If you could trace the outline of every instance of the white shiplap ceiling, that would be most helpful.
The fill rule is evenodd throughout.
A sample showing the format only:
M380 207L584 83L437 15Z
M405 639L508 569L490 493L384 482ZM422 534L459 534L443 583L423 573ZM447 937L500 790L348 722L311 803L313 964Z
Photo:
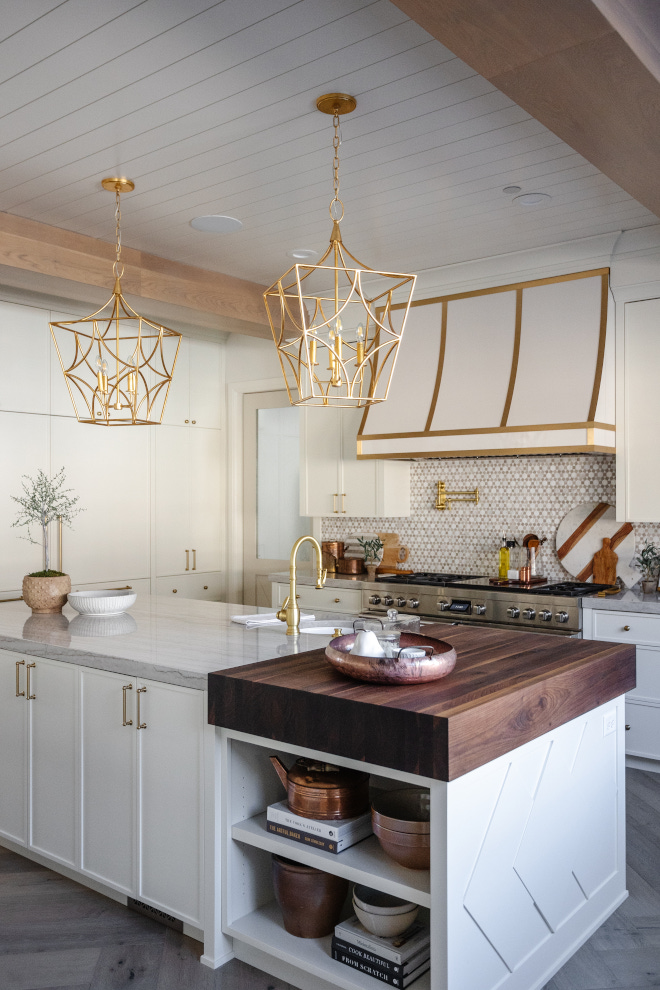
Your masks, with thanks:
M107 240L114 238L113 200L99 185L103 175L124 174L136 181L136 191L122 201L124 244L168 258L269 284L292 263L285 253L298 246L324 251L330 231L332 120L314 109L317 95L334 90L355 94L359 108L342 122L341 193L347 210L341 231L350 250L369 266L416 272L442 264L655 223L656 217L437 42L387 0L195 0L2 0L0 7L0 210ZM191 218L210 212L239 217L245 228L229 236L192 231ZM501 189L512 184L553 195L549 205L533 208L518 207Z

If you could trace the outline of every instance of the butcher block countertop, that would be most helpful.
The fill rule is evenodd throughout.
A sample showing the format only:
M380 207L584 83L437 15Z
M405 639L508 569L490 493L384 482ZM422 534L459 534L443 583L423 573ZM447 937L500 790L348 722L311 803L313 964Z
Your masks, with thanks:
M344 676L329 666L322 648L209 673L209 723L307 748L441 780L450 781L630 690L635 686L635 646L536 634L440 624L424 628L425 635L436 636L454 646L459 657L453 673L438 681L406 687L363 683Z

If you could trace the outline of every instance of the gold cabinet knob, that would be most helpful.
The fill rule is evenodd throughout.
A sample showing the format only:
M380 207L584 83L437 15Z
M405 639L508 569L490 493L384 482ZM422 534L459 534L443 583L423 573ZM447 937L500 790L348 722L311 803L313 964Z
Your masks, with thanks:
M173 593L175 594L177 593L177 589L173 589Z
M341 599L339 598L335 598L334 601L336 603L340 603Z
M187 419L186 418L184 422L187 424L189 423L189 420Z
M630 627L631 628L629 625L625 625L623 628L624 631L630 631Z
M631 729L631 725L629 724L625 724L625 730L628 731Z
M196 420L192 420L192 424L194 425L196 424Z
M203 585L203 590L208 590L208 586L206 584L204 587Z

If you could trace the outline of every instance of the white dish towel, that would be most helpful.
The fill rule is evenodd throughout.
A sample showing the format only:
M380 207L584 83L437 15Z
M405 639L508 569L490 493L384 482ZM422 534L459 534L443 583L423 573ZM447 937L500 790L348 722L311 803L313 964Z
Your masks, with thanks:
M276 612L271 613L262 613L243 615L237 615L231 616L231 620L244 625L249 628L266 625L284 625L277 617ZM311 614L305 614L301 613L300 618L301 622L314 620L315 616Z

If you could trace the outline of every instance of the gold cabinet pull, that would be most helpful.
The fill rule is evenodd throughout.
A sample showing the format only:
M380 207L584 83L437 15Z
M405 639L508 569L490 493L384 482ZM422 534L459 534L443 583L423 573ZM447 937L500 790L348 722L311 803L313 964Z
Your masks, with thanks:
M342 492L341 496L342 500L342 508L341 510L342 514L346 514L345 502L346 494Z
M147 724L142 722L141 723L140 702L140 693L146 693L147 689L146 687L141 687L143 688L138 688L136 692L137 696L137 728L138 730L147 728Z
M196 551L194 548L192 551L193 557L193 561L192 570L195 571L196 569Z
M333 493L333 513L338 513L337 505L336 504L336 500L338 496L338 493Z
M626 631L630 631L630 626L628 625L624 625L623 630Z
M27 665L26 669L27 671L27 678L26 687L27 693L26 700L34 700L36 696L35 694L31 694L30 675L31 668L36 667L36 663L32 663Z
M132 719L127 721L127 690L132 690L132 683L122 687L123 697L123 719L122 726L131 726L133 723Z
M19 668L21 665L25 665L25 659L20 661L16 661L16 697L25 697L25 691L20 691L20 672Z
M186 562L185 571L189 571L189 556L190 552L187 548L185 551L186 557Z

